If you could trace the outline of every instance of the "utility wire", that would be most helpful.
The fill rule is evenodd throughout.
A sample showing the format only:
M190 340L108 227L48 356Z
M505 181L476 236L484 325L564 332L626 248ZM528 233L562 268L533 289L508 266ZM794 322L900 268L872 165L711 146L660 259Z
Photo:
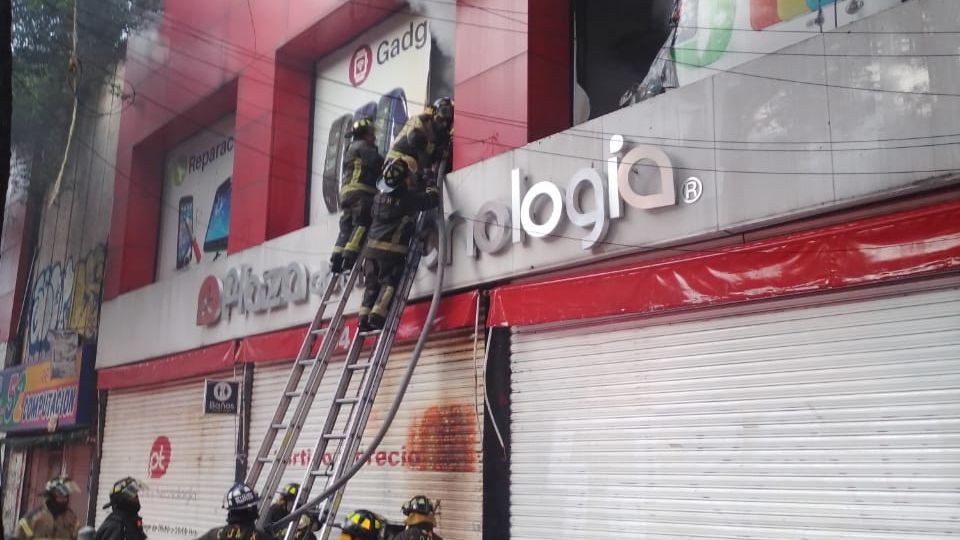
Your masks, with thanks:
M77 49L77 4L79 0L74 0L73 5L73 19L72 40L71 49L68 62L68 79L73 93L71 119L68 130L64 152L59 169L51 190L47 207L51 208L57 199L60 189L66 164L68 158L76 123L78 105L79 83L77 79L78 60Z
M937 96L960 96L960 94L937 93L856 87L837 85L832 85L810 81L799 81L741 72L730 69L708 68L707 69L718 72L725 72L733 74L801 84L821 86L854 90L868 91ZM472 117L488 121L512 125L525 128L527 123L510 119L489 115L473 113L461 109L458 113L459 116ZM755 144L807 144L807 142L796 141L772 142L768 143L756 141L728 141L732 143ZM171 48L181 54L219 69L221 66L189 53ZM811 142L811 144L828 144L833 143L840 144L846 142L859 142L872 143L875 139L862 139L857 141L821 141ZM276 88L280 91L305 99L311 99L311 97L298 92L282 88ZM273 87L272 81L249 76L246 79ZM320 76L318 78L337 85L350 86L346 82ZM656 137L652 137L636 134L625 134L623 136L650 139L659 139ZM378 96L377 92L363 88L356 89ZM302 68L297 67L302 73L309 73ZM683 64L695 67L701 67L694 64ZM755 54L778 54L758 52ZM351 109L344 107L339 107L346 111ZM410 102L416 105L426 105L414 102ZM838 151L846 151L851 149L838 149ZM895 139L876 139L885 141ZM328 103L321 100L316 100L321 103ZM334 107L338 107L336 104L329 103ZM259 70L254 71L266 75ZM942 135L948 137L955 135ZM299 134L296 136L305 137Z
M774 171L719 171L715 169L693 169L703 171L726 172L753 173L768 174L810 174L805 172L789 171L780 172ZM950 170L935 169L926 171L889 171L867 172L856 171L849 174L883 174L913 172L949 172ZM593 159L593 157L583 156L575 156L557 153L550 153L540 150L535 150L520 148L519 151L533 151L537 153L544 153L561 157L580 159ZM498 143L492 141L482 140L474 140L477 142L498 145ZM270 152L265 152L257 148L251 148L252 150L257 151L265 155L270 155ZM644 246L620 244L625 247L642 248ZM499 145L507 148L514 149L507 145ZM116 167L104 158L106 162L115 168ZM862 150L875 150L874 148L870 148ZM915 147L921 147L927 145L918 145ZM156 197L152 194L147 195L151 197ZM174 208L171 208L172 211L178 211ZM884 148L876 148L876 150L881 150ZM154 103L158 106L162 106L158 103ZM947 144L957 144L955 143L944 143ZM278 159L275 155L273 159ZM730 149L733 150L742 150L740 149ZM103 159L103 156L97 156ZM574 238L576 241L580 238Z
M636 250L649 250L654 249L670 252L712 254L729 252L730 246L712 249L698 248L671 247L660 244L643 244L616 242L603 240L595 242L598 245ZM829 250L819 249L792 251L777 251L781 253L806 254L813 252L842 252L886 249L897 246L915 246L919 244L935 244L960 240L960 235L952 235L927 241L915 242L893 243L875 247L865 246L855 249L835 249ZM267 243L262 243L257 246L271 251L305 255L328 255L332 252L287 249L276 246L271 246ZM457 213L458 217L472 223L482 223L487 226L497 227L506 231L512 231L516 229L510 224L497 224L484 220L463 216ZM544 237L548 238L581 242L583 237L554 233L550 233ZM78 143L84 146L100 159L107 160L102 155L84 141L78 137ZM748 254L763 250L741 250L735 254ZM154 198L163 204L163 199L152 194L146 194L149 198ZM446 218L453 217L455 210L445 214ZM179 210L168 203L168 208L174 212ZM117 171L115 172L121 176L127 176ZM246 238L240 237L241 239L250 240ZM140 245L145 248L150 246Z
M790 141L724 140L716 140L696 138L675 138L625 133L623 136L634 139L661 141L680 141L688 143L713 143L715 146L699 146L693 148L738 151L779 152L807 152L813 150L836 152L865 151L934 147L960 144L960 140L942 143L927 143L898 146L878 146L872 143L950 138L960 137L960 133L955 133L921 136L866 139ZM734 146L725 147L717 146L714 143L753 145L841 145L853 143L868 143L872 146L861 147L813 149L807 148L794 149L790 148L742 148ZM562 134L585 139L607 140L607 137L597 135L593 132L583 131L575 126ZM326 100L315 99L316 102L345 112L352 112L352 108L343 106ZM273 110L269 107L238 98L241 101L266 112ZM691 144L658 143L663 147L691 148ZM169 66L171 73L189 80L189 75ZM297 92L286 91L296 97L307 99L310 96ZM253 77L249 80L267 85L271 83ZM291 136L306 139L306 135L287 132ZM470 117L475 115L461 110L458 115ZM475 142L484 143L489 141L482 139L471 139ZM293 115L274 112L283 117L293 117ZM128 58L137 63L142 63L128 55ZM375 95L374 90L362 89ZM338 84L344 84L339 81L329 80ZM193 93L199 97L203 96L199 93ZM491 117L483 116L486 120Z
M809 173L793 171L745 171L727 170L723 171L715 169L694 169L693 170L718 172L745 173L776 174L809 174ZM952 169L934 169L925 171L879 171L873 172L853 171L848 174L884 174L897 173L901 174L906 173L922 172L937 173L952 172ZM591 156L576 156L560 153L547 152L542 150L531 150L536 153L553 155L559 157L578 159L591 159ZM642 248L644 246L620 244L624 247ZM249 187L254 187L255 184L267 181L264 179L251 184ZM256 148L252 148L255 150L266 155L270 154ZM168 205L170 211L175 212L179 210ZM532 151L520 147L519 151ZM146 194L150 197L157 198L154 194ZM500 145L505 148L514 149L506 145ZM487 141L483 141L497 145L498 143Z

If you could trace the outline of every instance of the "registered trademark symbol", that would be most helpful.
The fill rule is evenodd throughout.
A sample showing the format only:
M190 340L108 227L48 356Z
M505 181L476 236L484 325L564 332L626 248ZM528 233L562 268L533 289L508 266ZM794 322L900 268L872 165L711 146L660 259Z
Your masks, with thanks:
M703 185L701 180L696 177L689 177L684 183L682 193L683 201L687 204L691 204L697 202L703 194Z

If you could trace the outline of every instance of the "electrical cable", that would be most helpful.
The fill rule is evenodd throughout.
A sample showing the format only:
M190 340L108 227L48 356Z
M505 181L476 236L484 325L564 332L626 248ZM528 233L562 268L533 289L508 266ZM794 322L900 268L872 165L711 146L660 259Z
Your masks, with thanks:
M681 144L657 143L662 146L689 149L709 149L725 151L750 152L858 152L950 146L960 144L960 140L956 141L900 145L901 146L869 146L849 148L824 148L820 149L800 148L740 148L733 146L693 146ZM896 138L866 139L834 141L739 141L735 140L715 141L730 144L755 145L759 144L776 145L840 145L856 143L890 142L912 140L923 140L960 137L960 133ZM455 135L456 139L470 143L492 144L513 150L519 150L536 153L549 153L542 150L500 144L493 141ZM708 139L685 139L626 134L626 137L655 140L672 140L709 143L715 142ZM576 133L577 129L575 126L562 134L585 139L606 140L606 137ZM699 167L690 167L695 170L710 172L754 172L762 174L779 174L774 171L721 171L714 169ZM315 100L341 110L351 113L352 109L328 101ZM265 156L270 154L239 140L237 144L247 147ZM596 157L569 154L563 157L592 160ZM146 96L146 100L172 112L173 110ZM229 136L206 126L204 130L220 136ZM885 172L852 172L848 174L881 174ZM312 176L316 177L321 174L313 171ZM284 161L285 164L296 165L292 162ZM653 166L641 163L637 166ZM302 134L291 135L304 138ZM265 112L267 107L259 106ZM889 171L897 174L903 171ZM274 159L283 159L275 156Z
M720 248L710 249L700 248L696 249L658 245L630 244L605 240L599 240L596 244L620 248L639 250L660 249L667 252L696 253L711 254L724 252L729 248ZM262 243L257 246L276 253L284 253L312 255L329 255L330 252L287 249L275 246L271 246L267 243ZM500 227L506 230L512 231L516 228L506 224L493 224L481 219L467 217L457 214L466 221ZM557 233L550 233L544 237L580 242L583 238ZM921 243L915 242L908 242L901 244L891 244L874 248L864 247L859 249L884 249L894 246L913 246ZM102 160L109 164L109 162L92 147L78 137L78 142L93 152L97 158ZM946 241L950 241L955 237L946 237L939 239L922 242L922 244L934 244ZM851 250L845 249L827 250L829 252L846 252ZM445 217L453 216L453 210L449 213L445 213ZM161 201L159 196L147 195ZM796 254L809 253L806 251L797 251ZM168 205L170 210L176 210L172 205ZM748 250L743 252L745 254L754 253ZM119 175L126 176L118 171Z
M479 392L480 380L479 382L477 346L479 341L479 334L481 325L480 318L480 313L481 295L478 293L476 302L475 321L473 333L473 345L472 349L474 381L474 411L476 418L477 426L477 430L482 433L482 428L483 424L481 418L482 407L478 404L479 398ZM437 264L443 264L442 262Z
M855 141L793 141L773 142L751 141L728 141L732 144L775 144L779 145L800 144L841 144L849 142L856 142L873 143L877 141L885 141L915 139L925 139L956 136L949 134L926 137L877 139L862 139ZM953 142L896 147L842 148L820 149L825 151L836 152L865 151L934 146L945 146L959 143ZM743 151L787 152L798 151L810 151L807 149L791 149L787 148L761 149L749 148L745 149L737 148L722 148L714 146L715 149L725 149ZM467 111L459 111L461 116L474 116L488 120L503 122L504 119L487 115L473 115ZM577 134L576 125L567 134L572 136L588 138L601 138L593 136ZM468 139L466 144L487 144L495 141L475 139ZM744 73L731 70L720 70L716 68L709 68L715 70L750 76L763 77L758 75ZM637 137L656 140L672 140L668 138L653 137L645 135L634 135ZM856 87L842 87L856 90L875 91L883 91L887 89L871 89ZM346 111L349 109L333 103L316 100L319 102L328 104ZM265 84L270 86L270 82L251 77L251 80ZM793 81L799 84L824 84L807 81ZM297 98L312 99L312 96L297 94ZM347 85L341 81L330 80L330 82ZM923 92L915 92L919 95L934 95ZM198 61L205 62L201 57L192 57ZM301 137L306 137L299 133L292 136ZM681 139L685 141L695 142L691 139ZM266 111L266 107L255 105ZM184 52L180 52L186 56L192 56ZM903 93L900 91L892 91L890 92ZM675 145L679 147L686 147L683 145ZM175 68L168 67L168 69L175 70ZM632 136L632 134L625 134L625 136ZM466 138L457 136L462 140Z
M52 186L48 202L47 207L51 208L56 200L59 193L67 160L68 158L72 140L76 124L77 113L79 98L79 82L77 78L78 61L77 50L77 4L79 0L73 0L73 19L72 46L69 58L68 69L73 97L72 104L71 120L69 126L63 155L58 173Z
M500 430L492 408L487 385L484 384L485 407L487 412L490 417L491 422L500 445L503 451L504 459L508 458L505 442ZM483 369L484 377L486 377L492 337L492 330L488 330L486 342L486 346L483 363Z
M563 157L581 159L595 159L595 157L589 156L577 156L555 153L550 153L540 150L521 148L517 150L548 154ZM738 171L730 170L721 172L741 173L774 174L808 174L794 171L785 172L769 171ZM894 171L874 171L870 172L858 171L853 171L848 174L890 174ZM835 149L839 151L845 150L850 151L858 150L861 151L884 150L889 148L865 148L863 149ZM778 151L782 149L737 149L731 148L731 150L746 151ZM936 144L929 145L912 145L906 147L908 148L922 147L929 146L939 146ZM252 146L251 149L265 155L270 154ZM476 140L473 142L480 142L496 145L500 144L493 141L480 141ZM720 172L715 169L699 169L695 168L691 170ZM950 170L938 170L925 171L928 172L946 172ZM895 171L897 173L912 172L924 172L922 171ZM509 149L515 149L510 145L499 145ZM950 141L950 143L942 143L945 145L959 144ZM115 165L104 159L107 164L115 167ZM631 246L629 247L642 248L644 246ZM170 210L175 212L177 209L171 207ZM163 107L158 102L157 105Z

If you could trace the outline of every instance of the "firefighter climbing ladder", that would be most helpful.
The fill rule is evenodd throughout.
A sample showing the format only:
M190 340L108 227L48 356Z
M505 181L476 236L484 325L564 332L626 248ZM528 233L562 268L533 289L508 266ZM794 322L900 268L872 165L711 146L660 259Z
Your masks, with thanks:
M386 366L400 320L421 259L423 242L419 238L427 219L422 213L419 218L401 279L387 315L383 330L375 332L357 332L352 339L319 437L314 446L312 457L293 506L297 509L307 501L317 478L325 478L324 485L329 486L338 480L352 465ZM336 339L343 327L343 312L359 272L360 260L346 278L343 291L329 324L323 328L322 321L326 306L335 302L331 299L339 280L334 277L324 290L321 304L307 332L273 417L246 480L247 485L256 486L265 464L272 464L260 491L262 495L259 526L263 527L271 497L280 484L284 471L303 428L324 374L336 349ZM326 540L334 524L332 517L336 515L345 488L341 487L333 496L323 500L318 507L319 516L328 516L317 535L319 540ZM366 360L360 360L364 342L375 334L376 342ZM323 458L331 441L336 441L337 446L328 464ZM284 422L293 399L299 399L289 423ZM310 355L318 335L323 337L316 357ZM275 455L271 458L270 453L281 431L284 432ZM303 390L297 390L308 365L310 370ZM295 524L287 529L285 540L292 540ZM359 377L359 384L352 384L355 377Z

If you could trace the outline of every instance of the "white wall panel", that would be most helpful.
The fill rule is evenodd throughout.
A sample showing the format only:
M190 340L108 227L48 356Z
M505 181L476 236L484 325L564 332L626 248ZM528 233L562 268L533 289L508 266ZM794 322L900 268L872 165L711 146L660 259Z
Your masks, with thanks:
M98 494L97 524L102 523L109 511L98 508L108 502L110 490L116 481L127 476L132 476L147 483L147 489L140 494L145 532L151 540L181 540L198 537L209 529L225 523L226 512L222 508L223 496L234 482L238 415L203 415L204 378L197 378L153 387L109 391ZM163 445L162 455L156 455L158 437L166 437L170 446ZM233 378L233 372L225 372L208 377L214 379Z
M960 290L949 290L654 326L626 325L607 331L600 327L559 330L516 329L512 346L513 389L512 414L511 528L513 540L540 539L545 529L565 531L567 536L624 534L628 538L899 539L945 539L957 533L960 488Z

